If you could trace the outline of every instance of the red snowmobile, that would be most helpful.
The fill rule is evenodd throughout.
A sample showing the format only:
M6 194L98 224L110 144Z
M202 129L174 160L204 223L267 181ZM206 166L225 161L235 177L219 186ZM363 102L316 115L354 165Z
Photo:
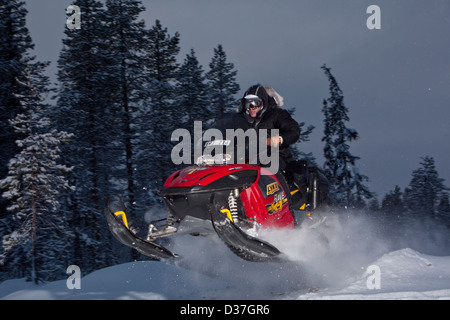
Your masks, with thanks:
M117 196L110 197L105 209L106 219L111 232L122 243L154 259L170 259L179 256L156 242L160 238L178 234L183 223L190 224L194 221L211 222L212 228L226 245L238 256L248 261L282 261L282 254L277 248L255 236L259 228L294 228L302 218L314 216L313 211L327 202L327 193L328 185L326 179L317 168L308 168L306 161L297 161L293 167L298 169L287 172L285 181L280 181L278 176L257 165L247 164L217 164L213 160L212 165L200 165L187 167L172 174L165 183L160 193L169 210L169 215L158 228L155 223L151 223L146 237L140 237L128 227L125 204ZM194 234L196 230L187 231Z

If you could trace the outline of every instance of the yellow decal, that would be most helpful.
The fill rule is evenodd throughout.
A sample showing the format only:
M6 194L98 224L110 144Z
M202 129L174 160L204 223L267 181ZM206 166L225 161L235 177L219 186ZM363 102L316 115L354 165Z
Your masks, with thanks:
M191 169L188 173L188 175L190 175L198 171L206 170L208 168L193 168L195 169Z
M285 198L283 199L273 203L270 205L266 207L269 214L270 215L275 213L281 210L283 205L287 202L287 199Z
M292 195L293 195L299 191L299 189L297 189L291 192L289 193Z
M117 216L121 216L123 222L126 227L129 228L125 212L123 211L117 211L119 212L115 212L114 215Z
M306 203L302 205L299 209L301 210L305 210L306 206Z
M278 190L279 192L279 186L277 182L274 182L274 183L267 185L267 191L266 193L267 195L271 195L277 192Z
M231 213L229 209L223 209L219 212L224 213L225 213L230 221L233 222L233 219Z

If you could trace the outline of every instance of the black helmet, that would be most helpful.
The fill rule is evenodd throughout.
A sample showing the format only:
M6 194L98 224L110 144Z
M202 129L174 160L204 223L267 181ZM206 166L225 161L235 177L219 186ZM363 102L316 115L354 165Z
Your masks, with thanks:
M251 86L245 93L241 101L238 111L240 113L248 112L248 108L257 108L262 107L261 111L269 106L269 97L265 89L262 85L256 84L258 85Z

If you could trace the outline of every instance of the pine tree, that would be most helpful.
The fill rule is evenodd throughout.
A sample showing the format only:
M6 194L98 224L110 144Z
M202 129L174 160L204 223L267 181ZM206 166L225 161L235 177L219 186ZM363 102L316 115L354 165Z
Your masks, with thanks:
M221 118L225 113L234 111L236 107L236 101L235 94L240 90L240 86L236 82L237 71L234 70L234 64L227 62L226 54L221 44L219 44L217 48L214 49L214 55L209 65L210 69L206 75L208 81L212 111L216 119Z
M444 186L444 179L440 178L435 166L435 162L433 158L429 156L425 156L420 163L421 167L413 171L411 180L405 193L405 201L408 213L421 217L430 216L437 214L439 204L445 192L448 188Z
M17 224L17 229L10 234L3 236L3 245L4 251L2 258L16 246L26 247L26 256L22 257L22 261L29 261L30 279L37 284L40 277L49 278L42 273L52 271L42 266L50 265L62 267L58 260L54 258L64 251L65 241L60 241L69 234L64 230L65 217L58 215L59 201L59 189L72 189L63 175L73 169L57 163L60 156L59 145L71 137L67 132L54 130L46 131L50 126L49 120L44 114L44 108L49 107L42 104L43 100L42 95L47 92L48 79L41 75L44 65L39 63L29 67L18 82L26 91L15 95L24 110L9 122L21 139L15 142L22 151L10 160L8 176L0 182L2 188L7 189L2 196L13 203L6 209L13 213L13 218ZM51 232L46 228L50 228Z
M34 46L28 30L26 27L26 19L27 11L24 5L25 1L13 0L0 0L0 73L1 71L0 81L0 179L6 177L8 170L8 161L16 154L18 150L15 142L18 137L7 121L14 119L20 110L20 102L14 94L21 93L25 89L16 83L16 78L19 77L26 68L27 63L31 63L34 58L29 56L29 52ZM0 198L0 220L6 207L6 199Z
M370 200L367 206L367 208L372 215L377 213L380 212L380 205L378 199L375 197Z
M147 90L143 87L147 79L145 69L144 56L147 44L145 24L143 21L137 21L139 14L145 10L140 1L107 0L106 5L105 20L109 36L106 40L110 54L109 75L114 84L112 92L114 96L114 103L118 112L115 120L119 129L110 141L111 148L123 146L125 157L122 162L126 168L125 176L127 195L125 199L132 203L136 202L135 177L134 167L136 148L134 138L136 134L134 124L138 118L137 107L141 100L150 98ZM114 178L120 178L120 171L115 175L111 169L110 175Z
M448 192L442 192L440 201L437 209L437 213L439 217L443 222L445 224L450 228L450 201Z
M179 119L173 119L179 123L177 127L187 129L193 133L194 121L207 121L211 116L211 112L209 108L208 95L208 88L205 82L205 76L201 65L200 65L193 49L192 48L190 54L186 55L183 65L179 68L177 78L176 91L175 89L177 109L180 115Z
M104 226L104 218L102 213L104 202L110 192L109 187L110 168L123 160L124 155L121 148L115 152L110 150L112 138L116 131L117 117L120 110L115 103L116 93L113 74L115 70L114 53L108 48L110 33L105 22L105 12L102 2L95 0L77 0L73 3L81 8L82 14L82 25L80 30L66 28L63 46L58 62L58 75L59 85L57 105L58 112L52 116L58 121L58 128L64 128L74 134L73 142L63 149L66 164L75 168L68 178L77 190L66 194L68 207L66 210L72 213L69 223L71 228L75 233L75 238L71 239L72 262L80 266L85 273L110 264L108 260L108 253L103 249L110 236Z
M382 200L381 209L385 215L391 215L400 216L404 214L405 210L405 205L403 199L403 194L399 186L396 185L394 189L386 194Z
M156 20L155 25L147 31L146 40L147 46L146 50L147 54L143 57L145 62L146 70L150 79L146 86L150 98L141 104L139 112L139 120L136 124L140 129L136 167L137 191L142 193L138 204L143 208L148 208L153 202L158 202L159 198L156 193L174 168L170 156L173 145L170 140L172 132L177 128L175 119L179 119L182 115L174 105L175 97L175 84L178 69L177 56L179 52L179 33L171 36L167 29L163 27L160 21Z
M322 141L326 143L323 150L324 154L325 162L323 167L325 175L329 181L330 187L330 194L334 194L335 192L334 188L336 183L334 171L336 167L336 161L333 144L334 144L333 139L334 132L333 131L331 119L329 114L329 110L327 100L323 99L323 106L322 111L324 115L324 135Z
M330 183L330 195L332 202L341 207L357 207L359 208L364 206L364 199L371 199L373 195L363 183L369 179L365 176L360 174L358 169L355 164L359 157L353 155L349 152L350 147L348 143L358 138L358 134L356 130L347 127L345 123L349 121L348 110L343 101L344 97L342 92L335 78L331 73L331 69L325 65L321 67L324 71L329 80L330 96L323 104L324 122L324 136L322 140L325 142L324 153L325 160L324 167L324 172Z
M179 44L179 34L177 31L173 37L168 34L168 29L163 27L160 21L156 20L155 25L149 29L147 34L148 44L146 59L146 65L150 73L150 77L159 83L153 83L153 85L159 84L162 87L154 89L161 93L159 96L152 98L157 102L165 102L164 98L168 95L173 99L173 87L169 85L172 81L176 79L176 74L178 67L177 59L176 57L180 51Z

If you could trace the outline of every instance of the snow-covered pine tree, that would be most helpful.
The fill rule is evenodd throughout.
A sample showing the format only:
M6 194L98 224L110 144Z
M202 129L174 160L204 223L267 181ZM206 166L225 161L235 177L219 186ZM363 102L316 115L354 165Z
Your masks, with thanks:
M444 179L440 178L435 166L435 162L432 156L425 156L420 163L420 167L412 172L412 177L410 182L405 191L404 200L408 214L413 214L418 217L425 217L437 214L439 205L446 190L450 190L444 185Z
M50 131L50 123L44 112L48 106L44 105L42 95L47 92L48 78L41 75L45 64L37 63L28 67L21 78L17 80L18 84L24 88L20 94L16 94L16 99L20 102L22 110L10 123L20 138L16 142L21 151L9 163L8 176L0 181L0 186L7 190L1 195L12 202L6 209L12 213L11 219L15 221L16 229L11 233L3 236L3 253L0 260L4 260L6 254L16 246L24 247L26 255L21 258L21 265L12 267L25 268L29 271L28 278L37 284L40 279L54 279L56 269L63 273L66 267L64 257L67 247L66 239L69 233L65 229L66 222L65 217L58 214L59 202L59 189L72 189L64 175L73 169L57 163L60 156L60 144L68 140L72 135L62 131L58 131L54 129Z
M149 81L145 65L144 55L147 48L146 30L144 21L138 21L139 14L145 10L140 0L127 1L119 0L107 0L105 16L106 26L110 36L105 40L108 44L108 51L112 53L109 66L109 76L113 82L114 87L111 93L114 97L114 103L118 112L115 119L118 130L114 130L115 134L109 142L109 149L113 150L122 147L125 157L118 157L124 161L118 162L119 170L110 170L111 180L123 180L125 188L124 200L132 204L136 202L135 174L136 150L136 131L141 129L135 125L138 121L139 117L137 110L142 100L150 99L149 92L145 87L145 82ZM125 172L119 169L125 167ZM134 207L130 206L130 213Z
M324 99L323 104L322 111L324 115L324 135L322 140L325 144L323 150L324 154L325 162L323 166L324 173L327 178L329 182L330 194L334 194L335 192L334 188L336 183L335 179L334 170L336 166L336 160L334 152L333 141L333 135L331 117L330 119L328 104L326 99Z
M150 98L141 104L138 124L140 131L136 167L137 191L144 192L145 196L139 197L140 206L144 208L160 200L156 193L170 174L174 167L170 157L173 145L170 140L172 132L177 128L177 119L183 116L174 105L176 99L174 87L178 69L177 56L180 50L179 45L179 35L177 31L172 37L168 32L167 28L163 28L160 21L156 20L155 25L148 30L146 36L147 46L144 58L146 70L150 79L146 86Z
M206 77L208 81L211 105L213 116L217 119L226 113L235 111L237 104L237 100L234 95L240 90L240 86L236 82L237 71L233 69L235 64L227 62L227 57L222 45L220 43L217 48L214 48L214 55L209 65L210 70L207 72Z
M326 175L330 182L330 194L331 200L335 205L348 208L355 207L359 208L365 206L364 199L371 199L373 195L363 183L369 179L365 176L360 174L358 169L354 163L360 158L353 155L349 152L350 147L348 143L358 138L358 134L356 130L347 127L346 124L349 120L347 107L345 106L343 93L330 69L325 65L321 67L324 71L329 81L330 97L324 102L322 110L324 114L324 136L322 140L325 142L324 152L325 162L323 167Z
M24 90L15 80L19 77L26 68L27 63L31 62L34 58L29 56L29 52L34 46L28 30L26 27L26 18L27 12L24 1L14 0L0 0L0 73L1 71L0 81L0 179L6 177L8 170L8 162L18 151L15 141L17 137L13 129L9 124L8 121L15 118L20 108L20 102L14 95L14 93L19 93ZM0 219L2 219L3 214L6 210L6 200L0 197ZM3 228L0 223L0 234L5 234Z
M65 36L58 62L58 75L59 85L57 105L59 113L54 115L58 123L58 128L64 128L74 134L72 143L63 148L65 164L75 167L69 178L76 187L76 191L67 194L68 206L67 210L72 213L70 225L75 234L71 247L73 256L72 263L77 264L86 273L111 264L105 245L111 238L104 226L103 206L106 198L110 192L109 185L110 168L114 168L119 161L123 163L124 151L120 146L115 150L108 149L113 138L117 133L117 115L119 111L115 102L115 84L112 75L115 70L114 57L115 53L109 49L107 40L111 35L105 23L104 9L101 1L93 0L75 0L73 4L79 6L82 11L82 27L78 30L65 29Z
M211 118L211 111L209 108L209 104L208 87L205 83L205 79L204 72L201 65L200 65L193 49L192 48L190 54L187 54L183 64L181 66L178 71L175 91L176 97L175 108L179 111L180 117L174 120L178 121L177 127L188 129L193 135L194 121L201 121L205 122Z

